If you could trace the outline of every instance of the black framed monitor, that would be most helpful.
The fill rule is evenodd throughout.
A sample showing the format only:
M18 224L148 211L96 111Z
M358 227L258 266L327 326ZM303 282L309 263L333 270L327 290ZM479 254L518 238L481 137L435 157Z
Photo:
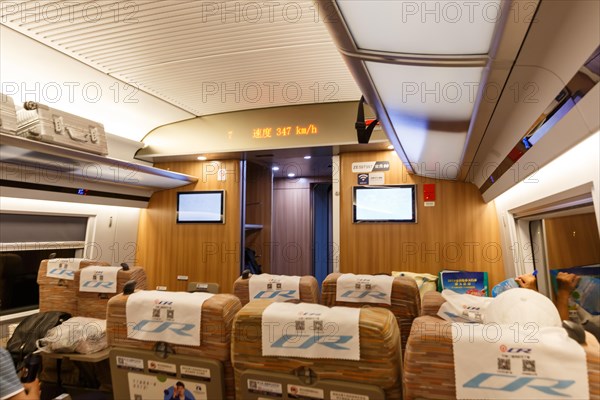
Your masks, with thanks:
M353 187L353 221L356 223L371 222L395 222L416 223L416 185L382 185L380 186L357 186Z
M177 192L177 223L225 223L225 192L222 190L217 190L213 191Z

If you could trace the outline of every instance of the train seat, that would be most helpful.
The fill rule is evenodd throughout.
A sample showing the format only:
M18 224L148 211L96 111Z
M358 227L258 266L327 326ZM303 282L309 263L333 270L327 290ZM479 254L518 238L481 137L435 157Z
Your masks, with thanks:
M110 366L115 398L156 398L157 393L171 393L181 387L196 398L221 398L229 400L234 399L234 378L231 360L231 333L234 316L242 308L238 297L228 294L219 294L153 291L135 291L135 294L119 294L109 300L107 314L107 335L110 351ZM200 320L200 328L183 321L181 315L191 316ZM143 312L127 311L131 295L137 306Z
M252 400L267 398L323 398L389 400L402 398L401 377L401 358L399 330L393 314L388 310L379 307L359 308L340 307L330 308L322 305L301 303L297 304L275 302L267 300L256 300L245 305L235 318L232 348L232 357L235 373L237 399ZM323 328L323 334L315 333ZM349 354L353 348L357 353Z
M93 279L94 278L100 278L97 274L98 271L109 270L114 270L120 267L113 267L97 266L82 268L74 273L75 278L77 305L77 315L91 318L106 319L108 302L110 298L122 292L127 282L134 281L136 289L145 290L147 285L145 270L139 266L130 267L126 266L116 271L113 282L106 282L101 279ZM82 274L88 277L86 282L82 282ZM109 287L114 284L114 288ZM89 276L94 274L93 278Z
M257 275L251 275L245 274L236 279L233 286L233 292L240 300L244 307L250 300L265 299L282 302L295 300L306 303L318 303L319 299L319 287L316 278L312 276L292 276L263 274Z
M437 316L439 310L442 305L445 301L441 293L436 291L431 291L424 294L422 298L421 309L420 315Z
M75 280L75 272L79 269L91 266L108 266L109 264L104 262L84 259L52 259L50 260L42 260L38 269L37 282L39 286L39 306L40 312L51 311L63 311L75 316L77 315L77 294L79 282Z
M404 359L403 372L404 396L405 400L420 399L456 399L457 395L455 379L455 369L453 348L452 323L435 316L424 315L414 320ZM586 337L587 343L584 347L587 365L590 398L598 398L600 394L600 353L597 340L589 332ZM515 398L516 393L510 392L508 398ZM544 386L549 383L543 381L540 385ZM480 357L480 354L472 354L473 357ZM507 385L507 381L502 381L502 385Z
M417 284L413 279L405 277L392 277L380 275L360 275L333 273L327 276L322 285L321 303L327 306L361 307L366 306L381 307L389 309L394 315L397 321L400 331L402 342L402 348L404 353L413 320L420 315L421 299ZM361 287L350 285L357 290L349 290L344 293L338 293L339 287L338 282L340 278L345 276L354 279L372 279L369 277L376 277L379 279L388 279L392 281L390 305L379 299L380 293L375 286L367 288L364 282ZM343 300L345 294L347 294L348 301Z

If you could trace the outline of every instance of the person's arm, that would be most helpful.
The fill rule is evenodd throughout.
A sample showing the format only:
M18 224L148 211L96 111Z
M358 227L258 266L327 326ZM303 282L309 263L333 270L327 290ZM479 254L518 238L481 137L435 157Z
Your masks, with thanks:
M562 320L569 320L569 309L568 305L570 296L572 291L576 288L580 280L580 276L571 273L559 272L556 277L558 288L556 298L556 306L559 312L559 314Z
M24 390L20 392L14 396L10 397L8 400L40 400L40 382L36 377L36 380L32 382L28 383L23 383Z
M3 348L0 348L0 399L5 400L40 400L40 385L37 379L33 382L24 384L20 382L20 379L16 372L10 353Z

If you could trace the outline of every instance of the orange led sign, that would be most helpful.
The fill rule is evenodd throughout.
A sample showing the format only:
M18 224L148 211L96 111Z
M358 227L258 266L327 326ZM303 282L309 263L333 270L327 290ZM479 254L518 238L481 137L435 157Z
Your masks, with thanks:
M252 139L269 139L275 137L303 136L314 135L318 135L318 128L315 124L311 124L305 125L298 125L280 126L275 128L271 127L261 127L252 129Z

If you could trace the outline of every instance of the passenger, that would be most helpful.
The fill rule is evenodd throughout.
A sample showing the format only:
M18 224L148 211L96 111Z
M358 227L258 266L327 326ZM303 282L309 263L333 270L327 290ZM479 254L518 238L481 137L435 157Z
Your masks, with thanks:
M559 314L562 320L569 320L569 314L568 301L571 294L576 287L581 277L575 274L563 272L559 272L556 278L558 287L555 304L559 312ZM523 288L531 289L537 291L537 278L532 274L522 274L514 280Z
M571 319L569 312L569 298L579 283L581 276L575 274L563 272L558 272L556 279L558 286L555 304L562 320L567 320ZM600 342L600 316L591 314L581 306L577 305L577 314L579 321L588 332L592 333ZM523 288L537 290L537 284L536 277L531 274L524 274L515 279L518 284Z
M40 384L37 378L32 382L28 383L21 383L16 371L10 353L6 350L0 347L0 400L40 400Z

